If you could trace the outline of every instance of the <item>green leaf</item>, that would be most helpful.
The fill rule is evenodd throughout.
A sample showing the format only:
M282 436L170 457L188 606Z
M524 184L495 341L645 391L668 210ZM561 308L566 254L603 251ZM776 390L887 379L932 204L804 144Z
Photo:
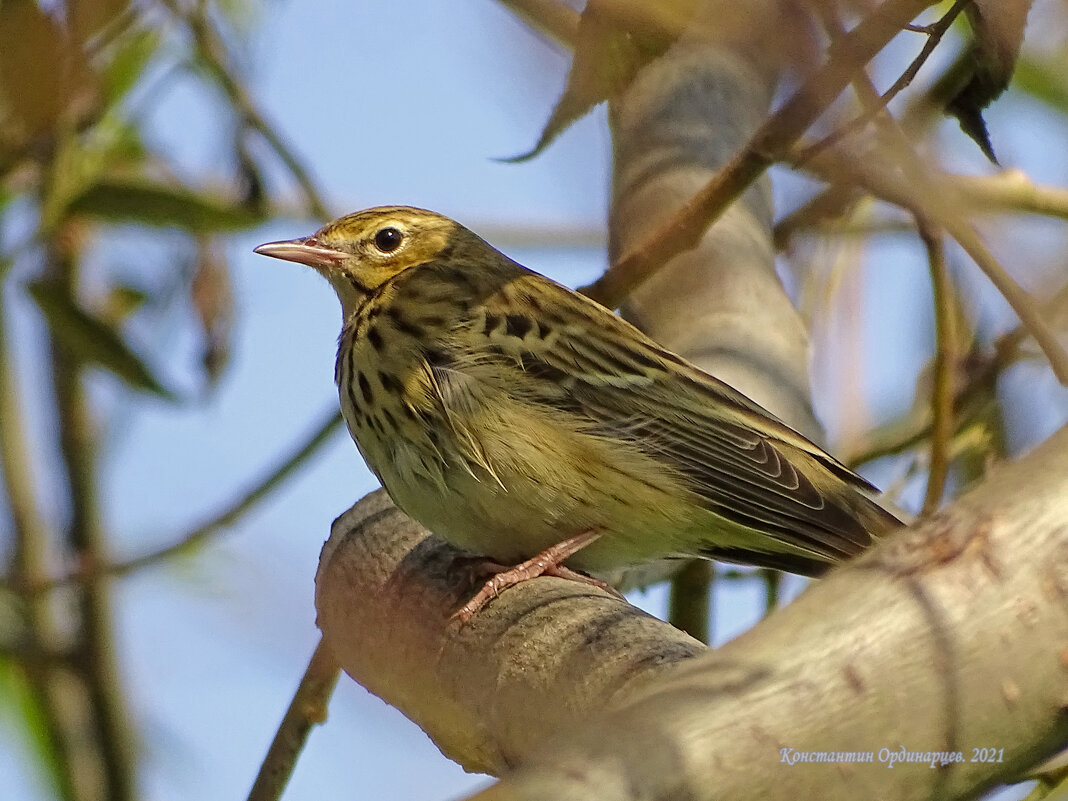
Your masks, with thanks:
M509 162L521 162L537 156L564 130L599 104L627 85L637 68L634 48L626 31L600 11L600 2L590 0L580 19L574 56L565 88L533 149L524 154L503 160Z
M56 341L82 363L99 367L115 375L136 391L147 392L168 400L176 400L175 396L160 383L142 360L127 344L116 330L78 305L67 293L53 283L36 280L27 286L29 293L43 314Z
M974 140L993 164L997 162L981 111L1001 95L1008 86L1013 74L1032 0L975 0L964 10L973 31L973 42L970 54L972 73L967 83L947 104L946 112L957 118L964 133Z
M161 35L156 29L134 31L122 37L115 42L110 62L104 71L105 92L110 102L114 103L124 97L139 81L152 57L160 47Z
M81 214L105 221L163 227L175 227L199 234L247 229L263 222L262 215L206 193L198 193L181 186L174 186L139 178L105 178L99 180L69 203L67 209L70 213Z
M142 307L151 299L149 293L143 289L126 284L118 284L110 289L102 309L101 319L111 326L118 326Z
M33 757L33 771L54 797L60 797L62 784L61 760L53 741L48 735L49 729L46 712L42 707L40 699L27 680L24 667L18 660L0 656L0 709L1 717L9 717L11 725L21 737Z
M1018 62L1014 79L1015 85L1021 90L1061 113L1068 113L1068 81L1065 77L1068 72L1068 60L1062 55L1040 61L1026 55Z

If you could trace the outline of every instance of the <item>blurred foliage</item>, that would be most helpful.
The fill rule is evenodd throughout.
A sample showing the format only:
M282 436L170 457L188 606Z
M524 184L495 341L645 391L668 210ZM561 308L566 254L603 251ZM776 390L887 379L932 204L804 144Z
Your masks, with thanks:
M958 118L963 131L979 144L985 155L993 162L997 162L981 111L1005 91L1013 75L1024 33L1027 17L1032 4L1031 0L975 0L964 9L973 31L973 44L967 52L971 74L967 82L947 104L947 112Z
M247 192L248 156L233 136L234 150L229 157L236 169L227 189L208 189L178 178L180 168L144 142L145 97L131 98L162 73L179 68L165 30L183 22L180 18L160 23L159 14L136 4L114 0L80 0L45 9L31 0L6 0L0 7L0 176L7 196L29 200L38 217L36 244L46 256L46 237L76 226L81 239L76 258L107 249L108 239L121 226L167 227L186 234L189 253L201 253L206 238L259 225L268 213L260 195ZM124 330L128 315L107 325L88 309L78 280L69 285L36 281L31 292L53 334L80 362L110 372L133 388L166 395ZM228 313L220 307L231 300L226 290L212 298L211 293L228 285L228 278L202 281L194 294L192 281L187 279L186 300L194 309L213 307L212 317L220 319ZM205 350L224 351L222 328L201 326ZM159 309L169 298L144 296L135 304L142 310ZM99 293L115 298L124 291L117 274ZM224 251L216 249L212 271L218 275L229 271ZM188 52L183 59L201 75L212 75ZM220 378L219 360L204 372L209 382ZM210 25L225 22L199 5ZM48 258L41 258L41 278L49 275ZM27 205L20 205L18 215L27 215ZM228 125L239 125L236 114Z
M109 419L111 395L91 407L82 389L90 372L107 374L134 405L189 402L197 394L171 385L175 357L137 336L180 306L182 321L199 341L199 377L208 390L224 377L236 322L225 236L257 225L277 212L323 217L324 204L298 159L260 113L247 89L239 55L242 37L256 22L261 5L240 0L161 0L141 3L128 0L0 0L0 456L12 544L0 591L0 704L19 725L55 797L76 801L132 799L138 753L129 744L133 724L118 701L124 692L117 670L108 675L107 655L114 652L107 610L108 536L94 509L100 466L95 422ZM921 149L949 162L934 116L948 105L984 148L993 153L980 111L1003 92L1045 103L1057 120L1060 148L1068 137L1068 8L1046 8L1036 44L1021 38L1030 2L980 2L970 8L971 40L946 39L964 55L925 85L919 81L897 116ZM953 313L959 316L965 345L951 363L954 421L948 452L957 489L982 476L989 464L1009 452L1005 421L1037 416L1036 407L1006 407L1001 396L1007 371L1038 358L1026 331L998 321L977 286L986 282L962 268L953 270ZM590 0L581 15L555 14L542 25L573 45L576 53L565 88L530 158L540 152L573 121L626 87L639 70L672 45L698 5L697 1ZM816 263L825 244L900 235L911 224L892 203L862 204L862 190L821 180L816 191L781 212L791 229L779 239L813 308L831 304L837 279ZM224 174L193 175L150 141L147 121L151 108L184 80L219 98L226 113L214 121ZM804 73L830 45L806 2L783 0L790 36L751 21L745 4L723 3L715 26L722 41L756 43L774 58L774 68ZM856 465L893 454L904 458L904 480L923 479L930 464L932 389L930 367L917 383L914 407L845 443ZM39 397L23 388L13 366L10 307L31 308L46 335L40 357L50 360L54 385L45 392L57 428L51 441L29 442L20 409ZM1028 264L1047 298L1045 314L1064 331L1068 293L1055 291L1068 274L1061 253L1049 251L1044 264ZM119 261L113 244L131 231L157 233L167 228L167 246L145 253L135 276ZM871 126L850 126L865 109L851 97L830 110L812 136L847 128L862 139ZM46 468L62 496L49 505L66 511L63 526L45 522L33 476ZM268 158L288 171L297 196L282 198L264 179ZM561 4L501 0L534 24ZM1029 214L1068 217L1068 204L1054 200ZM843 2L839 11L850 24L871 4ZM169 283L138 280L158 264L166 265ZM777 604L777 578L767 577L766 607ZM319 433L294 459L308 459L326 436ZM728 570L716 578L751 581L752 573ZM1012 213L1014 200L989 204L1000 214ZM69 590L61 605L51 595L57 585ZM228 508L243 512L253 501L237 501Z
M209 389L225 375L234 321L229 260L219 237L260 224L273 212L258 163L250 154L249 141L266 135L249 99L215 122L230 175L193 176L147 139L151 109L184 81L222 95L245 82L222 42L234 41L254 22L256 6L242 2L139 3L126 0L3 0L0 6L0 256L4 308L32 305L49 336L39 355L52 360L53 387L32 391L22 386L12 360L9 319L0 311L0 447L12 543L0 618L0 703L12 712L56 797L75 800L132 798L135 773L132 724L124 710L122 681L114 667L105 581L90 576L72 587L74 603L58 607L36 589L64 564L105 565L109 537L96 509L100 421L106 421L117 396L90 405L82 384L88 371L107 373L128 390L173 403L189 402L191 393L177 391L164 376L181 366L137 335L169 317L176 304L188 311L180 315L200 341L202 385ZM44 391L58 423L53 442L28 442L21 409ZM53 531L36 507L40 497L31 479L41 468L60 477L52 507L67 510L65 526ZM167 245L145 250L138 265L118 261L116 247L131 231L167 228ZM281 145L267 152L300 173L300 163ZM299 214L321 207L319 198L307 195L288 210ZM169 277L161 282L150 277L159 268Z
M41 280L27 284L28 291L40 310L57 344L81 364L98 366L112 373L126 383L131 389L151 393L168 400L174 396L155 378L142 359L133 352L113 326L79 306L67 291L59 284Z
M653 5L620 3L615 1L590 0L581 14L574 43L574 55L566 86L534 148L529 152L511 159L517 162L530 159L541 153L561 132L596 106L623 91L643 65L661 55L677 38L696 7L697 0L670 0Z

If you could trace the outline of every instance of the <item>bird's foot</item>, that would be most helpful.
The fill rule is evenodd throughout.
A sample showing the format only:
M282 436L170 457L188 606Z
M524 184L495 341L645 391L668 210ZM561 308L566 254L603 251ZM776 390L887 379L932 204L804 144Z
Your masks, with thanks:
M476 612L505 589L527 580L543 575L549 575L583 582L605 590L617 596L620 594L604 582L577 572L561 565L565 560L600 537L602 532L598 530L588 530L554 545L528 560L510 567L503 566L488 560L480 560L479 569L493 574L476 595L452 615L452 619L465 625Z
M451 557L450 573L465 573L468 585L483 581L498 574L510 570L512 566L499 563L487 557L472 553L459 553Z
M546 570L542 575L547 575L587 584L598 588L621 600L624 600L624 595L608 583L604 581L580 572L573 570L562 565L557 566Z

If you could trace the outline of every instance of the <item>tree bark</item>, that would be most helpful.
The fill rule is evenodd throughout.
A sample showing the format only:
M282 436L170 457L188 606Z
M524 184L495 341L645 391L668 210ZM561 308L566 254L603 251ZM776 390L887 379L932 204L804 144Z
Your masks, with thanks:
M784 24L783 12L774 0L738 4L708 1L688 29L664 55L644 67L624 92L609 104L614 160L609 254L612 261L636 247L674 215L745 145L768 114L783 51L781 40L777 52L751 30L753 19L771 19ZM792 304L776 272L771 225L773 213L770 182L766 176L754 183L707 231L695 247L677 255L629 295L621 313L660 343L742 392L809 437L821 441L823 432L812 411L808 374L808 335L804 321Z
M423 726L445 754L467 768L499 775L520 766L480 799L797 798L967 798L996 782L1011 779L1068 743L1068 427L1023 459L996 470L987 481L936 516L877 545L873 550L839 569L742 636L714 652L619 600L577 583L545 577L508 589L462 628L446 619L473 587L451 548L396 511L381 491L365 498L337 521L317 576L317 604L323 636L349 675ZM888 765L889 755L958 752L964 760L930 768L930 760ZM842 752L872 753L871 763L814 764L814 756ZM970 762L978 748L998 749L999 762Z
M767 116L785 51L781 36L754 31L753 19L774 20L768 30L788 29L785 11L778 0L749 0L745 5L723 0L705 0L680 37L663 55L644 66L627 88L609 102L613 149L613 181L609 225L611 262L638 246L681 210L747 143ZM816 442L823 441L823 429L813 413L808 373L809 343L807 326L789 298L776 271L772 232L773 210L770 181L765 174L746 191L704 233L694 247L676 255L628 295L620 313L662 345L735 388ZM672 620L707 641L712 572L689 568L706 579L672 584ZM608 577L618 588L644 587L675 575L686 563L676 560L639 566Z

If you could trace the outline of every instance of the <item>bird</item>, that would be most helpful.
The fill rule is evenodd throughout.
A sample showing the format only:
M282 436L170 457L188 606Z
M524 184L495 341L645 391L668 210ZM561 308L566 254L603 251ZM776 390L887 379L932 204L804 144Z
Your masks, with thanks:
M516 262L459 223L434 212L406 206L383 206L352 213L327 224L310 236L260 245L256 253L309 266L329 281L341 303L343 323L334 367L341 408L349 431L365 461L401 510L458 548L485 558L491 578L454 616L465 622L503 589L538 575L558 575L604 585L598 576L664 559L700 557L815 576L860 552L901 521L874 500L875 488L824 450L735 389L663 347L608 308Z

